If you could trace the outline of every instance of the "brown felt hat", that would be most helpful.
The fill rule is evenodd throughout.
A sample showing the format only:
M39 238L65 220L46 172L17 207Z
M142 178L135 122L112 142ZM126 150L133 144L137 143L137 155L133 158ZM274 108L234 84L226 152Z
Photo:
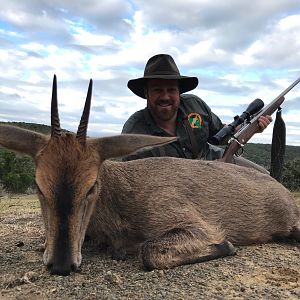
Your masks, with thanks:
M140 78L129 80L127 85L130 90L139 97L146 98L144 91L146 84L147 79L177 79L179 82L179 88L180 94L192 90L197 87L198 83L198 77L181 76L179 70L174 60L170 55L166 54L159 54L150 58L147 63L145 67L144 76Z

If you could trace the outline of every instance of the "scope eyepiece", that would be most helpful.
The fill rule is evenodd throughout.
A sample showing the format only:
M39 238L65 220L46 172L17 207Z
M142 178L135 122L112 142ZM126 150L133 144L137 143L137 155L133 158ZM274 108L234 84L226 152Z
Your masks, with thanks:
M220 145L225 138L232 135L234 131L234 128L230 125L223 127L218 133L214 135L211 139L212 144L216 145Z

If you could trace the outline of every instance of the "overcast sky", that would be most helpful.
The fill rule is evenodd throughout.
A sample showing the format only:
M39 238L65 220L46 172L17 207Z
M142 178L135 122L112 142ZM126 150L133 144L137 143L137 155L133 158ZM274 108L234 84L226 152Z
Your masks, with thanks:
M94 79L93 99L88 134L92 136L119 134L124 123L131 114L145 107L146 101L132 94L127 87L127 80L142 76L146 61L152 56L159 53L167 53L173 56L182 74L199 77L199 86L193 92L207 102L224 123L231 123L235 115L240 114L254 98L261 98L267 104L300 76L300 0L254 0L250 1L234 0L150 0L87 0L83 1L69 0L10 0L1 2L0 17L0 120L31 122L49 125L51 91L53 75L57 74L59 110L62 127L72 131L77 129L90 78ZM287 145L300 145L300 83L286 97L283 107L284 118L287 126ZM250 142L271 143L272 125L264 133L255 135Z

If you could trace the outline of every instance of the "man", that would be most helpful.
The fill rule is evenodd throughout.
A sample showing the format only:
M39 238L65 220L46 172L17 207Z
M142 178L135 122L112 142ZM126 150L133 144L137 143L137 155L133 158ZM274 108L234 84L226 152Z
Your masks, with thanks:
M198 83L197 77L181 76L174 60L170 55L164 54L159 54L150 58L146 65L143 77L135 79L129 80L128 87L133 93L142 98L147 99L147 107L133 114L125 123L122 132L123 133L147 134L161 136L179 136L178 141L172 143L164 146L141 152L123 159L128 160L156 156L169 156L187 158L194 158L210 160L221 158L224 150L211 144L211 138L224 126L218 116L214 114L206 103L197 96L190 94L182 94L197 87ZM250 166L258 169L263 172L267 172L265 169L243 158L236 158L235 162L240 165ZM262 117L259 118L258 125L262 131L266 128L271 121L271 117Z

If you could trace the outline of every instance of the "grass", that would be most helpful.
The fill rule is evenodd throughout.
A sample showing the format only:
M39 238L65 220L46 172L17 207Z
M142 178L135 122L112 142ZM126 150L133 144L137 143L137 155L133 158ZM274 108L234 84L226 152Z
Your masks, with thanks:
M40 204L36 195L14 195L10 196L0 197L0 213L3 214L10 214L16 212L28 213L32 213L39 212L40 210Z
M296 198L300 198L300 192L295 192L293 193Z

